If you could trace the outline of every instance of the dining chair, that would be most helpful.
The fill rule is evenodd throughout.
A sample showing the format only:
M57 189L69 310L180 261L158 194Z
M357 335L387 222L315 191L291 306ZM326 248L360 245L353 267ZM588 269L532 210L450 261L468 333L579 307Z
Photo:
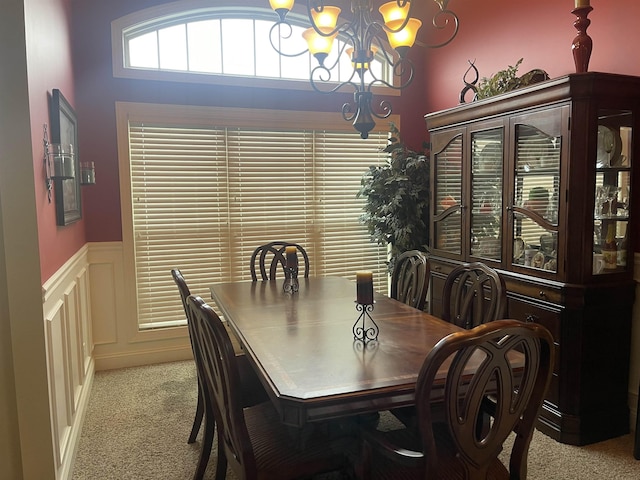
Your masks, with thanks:
M246 404L252 404L267 398L266 393L263 388L248 361L244 356L244 352L241 347L235 336L231 333L232 340L236 357L244 357L236 359L242 372L242 386ZM192 324L189 320L186 301L191 293L187 283L183 275L179 269L172 269L171 274L178 288L187 320L187 324L192 350L195 358L193 330ZM198 373L197 378L198 387L196 411L191 431L188 439L188 443L194 443L196 439L203 421L204 411L204 401L200 375ZM212 423L211 428L213 429L216 425ZM228 324L225 323L225 327L229 329Z
M216 480L224 480L228 466L238 478L246 480L288 480L311 477L316 474L349 468L346 452L353 451L353 440L346 436L329 439L319 429L304 433L304 442L298 442L298 438L280 421L280 417L270 400L244 409L241 399L238 395L240 379L229 334L214 310L199 297L192 295L186 299L190 320L193 324L196 364L203 381L205 404L205 425L215 419L218 427L218 441L216 473ZM211 450L213 434L203 439L203 452ZM200 464L194 478L201 479L207 463Z
M287 246L295 246L302 259L303 266L302 273L304 277L309 277L309 272L310 264L308 255L305 249L299 244L283 241L275 241L257 247L252 254L250 262L250 269L252 280L257 282L258 278L257 270L259 271L262 280L271 280L275 279L278 270L284 271L286 264L285 250Z
M197 374L197 382L198 386L197 391L197 402L196 411L191 431L187 442L190 444L195 442L202 423L204 412L204 402L200 376ZM185 313L187 314L187 308L186 301L190 294L190 290L180 270L178 269L172 269L171 272L173 278L178 288ZM193 353L195 354L193 341L192 326L187 315L187 322L189 335Z
M391 297L420 310L424 309L429 282L430 270L428 260L424 253L418 250L410 250L402 253L396 258L392 273L391 282Z
M540 408L551 379L554 356L553 337L543 325L512 320L498 320L466 331L451 334L441 340L428 355L421 368L416 385L416 404L418 415L418 429L400 429L383 432L375 429L362 429L363 444L362 455L357 461L357 470L359 478L376 480L449 479L525 479L527 470L527 454ZM431 398L434 391L444 392L444 422L438 411L434 416ZM514 433L515 437L507 468L499 459L505 440ZM435 378L439 368L446 362L450 362L444 385ZM491 416L491 422L480 423L485 413Z
M482 324L504 318L506 307L506 287L503 279L498 272L485 264L479 262L462 264L453 269L446 278L443 290L442 319L466 329L472 328ZM407 406L394 409L390 412L407 427L415 427L417 420L417 414L415 406Z
M445 280L443 291L442 318L447 321L466 329L472 328L484 323L504 318L507 302L505 281L496 270L480 262L460 264L450 272Z

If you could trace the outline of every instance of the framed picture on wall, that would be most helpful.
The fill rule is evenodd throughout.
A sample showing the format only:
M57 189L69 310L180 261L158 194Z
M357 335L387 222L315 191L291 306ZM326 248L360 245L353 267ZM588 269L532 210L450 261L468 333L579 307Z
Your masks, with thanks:
M82 214L81 209L80 172L77 135L77 120L75 112L58 88L52 91L51 114L51 140L52 144L71 145L73 150L74 175L70 178L54 178L56 217L57 225L64 226L81 219Z

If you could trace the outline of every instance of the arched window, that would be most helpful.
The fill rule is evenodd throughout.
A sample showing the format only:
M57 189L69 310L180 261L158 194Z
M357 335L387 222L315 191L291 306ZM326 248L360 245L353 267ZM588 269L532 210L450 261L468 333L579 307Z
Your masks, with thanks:
M150 9L120 18L112 23L114 76L175 80L175 74L182 74L181 80L197 82L227 83L238 78L281 79L268 86L290 88L292 83L297 84L296 88L311 89L308 81L311 69L317 65L317 61L308 53L292 57L279 55L272 46L270 40L270 31L276 19L274 12L270 8L210 7L195 8L201 3L186 2L189 9L185 11L185 2ZM292 13L287 18L294 24L286 45L278 45L281 49L291 54L304 51L307 46L302 36L306 17ZM332 52L324 63L330 65L338 61L337 75L330 80L345 81L350 77L353 71L350 58L345 54L338 58L344 43L339 38L334 43ZM383 63L375 59L371 64L371 71L379 78L389 79L389 72L383 71ZM276 34L275 42L281 37ZM191 74L188 79L183 74Z

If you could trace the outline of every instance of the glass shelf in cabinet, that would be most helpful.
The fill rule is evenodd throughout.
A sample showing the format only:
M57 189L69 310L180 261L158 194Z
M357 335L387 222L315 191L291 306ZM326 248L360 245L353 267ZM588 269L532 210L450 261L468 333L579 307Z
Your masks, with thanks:
M594 220L605 220L624 221L628 221L629 219L629 215L627 214L625 215L594 215Z

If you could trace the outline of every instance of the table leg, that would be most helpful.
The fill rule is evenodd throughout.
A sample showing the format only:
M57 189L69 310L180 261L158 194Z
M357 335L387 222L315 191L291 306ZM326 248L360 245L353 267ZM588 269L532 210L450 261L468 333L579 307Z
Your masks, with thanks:
M639 387L638 396L638 400L636 412L636 423L634 435L634 457L636 460L640 460L640 385Z

